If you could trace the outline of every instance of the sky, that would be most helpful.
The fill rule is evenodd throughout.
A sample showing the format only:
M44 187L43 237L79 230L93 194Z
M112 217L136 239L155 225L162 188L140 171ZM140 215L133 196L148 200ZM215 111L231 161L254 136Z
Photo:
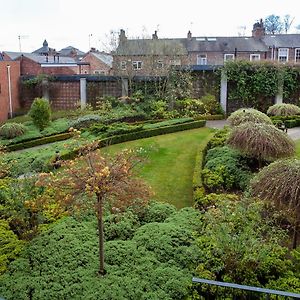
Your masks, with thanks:
M47 39L49 46L58 50L71 45L85 52L89 50L89 46L102 50L108 50L111 39L110 31L118 32L121 28L125 30L128 37L149 37L157 29L159 38L185 37L190 29L193 36L236 36L240 34L251 35L252 26L258 20L272 14L283 16L288 14L295 18L289 33L297 32L294 27L300 24L300 0L253 0L249 1L237 0L194 0L174 1L153 0L149 1L137 0L86 0L82 1L70 0L0 0L0 51L19 51L20 47L23 52L31 52L41 47L44 39Z

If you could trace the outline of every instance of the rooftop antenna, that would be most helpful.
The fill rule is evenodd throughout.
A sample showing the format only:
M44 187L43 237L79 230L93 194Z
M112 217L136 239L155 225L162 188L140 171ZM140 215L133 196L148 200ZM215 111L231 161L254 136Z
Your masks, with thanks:
M92 34L90 34L88 35L89 41L89 52L91 48L91 42L90 44L91 40Z
M18 35L19 45L19 52L22 52L21 43L21 39L24 39L29 37L26 35Z

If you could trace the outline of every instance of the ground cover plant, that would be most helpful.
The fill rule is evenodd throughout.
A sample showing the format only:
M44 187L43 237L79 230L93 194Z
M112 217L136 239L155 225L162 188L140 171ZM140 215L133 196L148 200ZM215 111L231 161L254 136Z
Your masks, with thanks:
M51 298L60 299L94 299L184 299L189 293L190 283L192 272L198 258L198 251L193 233L199 229L200 214L192 208L186 208L177 212L170 205L157 204L153 203L139 215L129 211L115 215L120 222L116 223L111 215L106 216L106 227L108 232L115 230L120 234L112 239L106 239L105 246L107 269L107 274L100 279L97 275L97 240L96 223L91 217L82 215L80 219L68 217L63 219L33 240L19 258L11 264L9 270L1 278L0 295L8 299L47 299ZM146 221L156 217L156 222ZM125 236L123 232L131 233Z

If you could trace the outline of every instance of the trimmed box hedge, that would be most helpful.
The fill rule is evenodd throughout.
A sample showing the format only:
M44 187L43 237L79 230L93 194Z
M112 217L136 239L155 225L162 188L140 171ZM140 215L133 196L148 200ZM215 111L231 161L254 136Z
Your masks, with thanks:
M9 151L13 151L25 149L30 148L36 146L42 145L59 141L65 140L70 138L74 135L73 134L72 132L65 132L67 133L55 134L57 135L46 136L41 138L33 139L29 141L22 142L6 146L6 149Z
M300 126L300 116L298 115L294 115L296 116L274 116L270 117L274 125L277 125L279 123L284 123L286 128L291 128Z
M159 128L144 130L126 134L113 136L99 140L99 148L105 147L111 145L139 139L151 137L181 131L198 128L204 127L207 121L204 120L200 120L187 123L179 124L171 126L167 126ZM75 149L75 150L62 154L61 157L62 159L66 160L74 158L79 153L80 149Z

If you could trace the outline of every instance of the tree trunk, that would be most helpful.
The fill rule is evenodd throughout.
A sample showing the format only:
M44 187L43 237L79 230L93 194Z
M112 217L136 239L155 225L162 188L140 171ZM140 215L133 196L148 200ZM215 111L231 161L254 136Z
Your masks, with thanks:
M99 194L97 194L97 210L98 228L99 248L99 275L103 276L106 272L104 268L104 233L103 214L103 199L101 195Z
M292 248L295 249L297 248L297 244L298 230L298 222L296 222L296 224L294 226L293 240L293 244Z

